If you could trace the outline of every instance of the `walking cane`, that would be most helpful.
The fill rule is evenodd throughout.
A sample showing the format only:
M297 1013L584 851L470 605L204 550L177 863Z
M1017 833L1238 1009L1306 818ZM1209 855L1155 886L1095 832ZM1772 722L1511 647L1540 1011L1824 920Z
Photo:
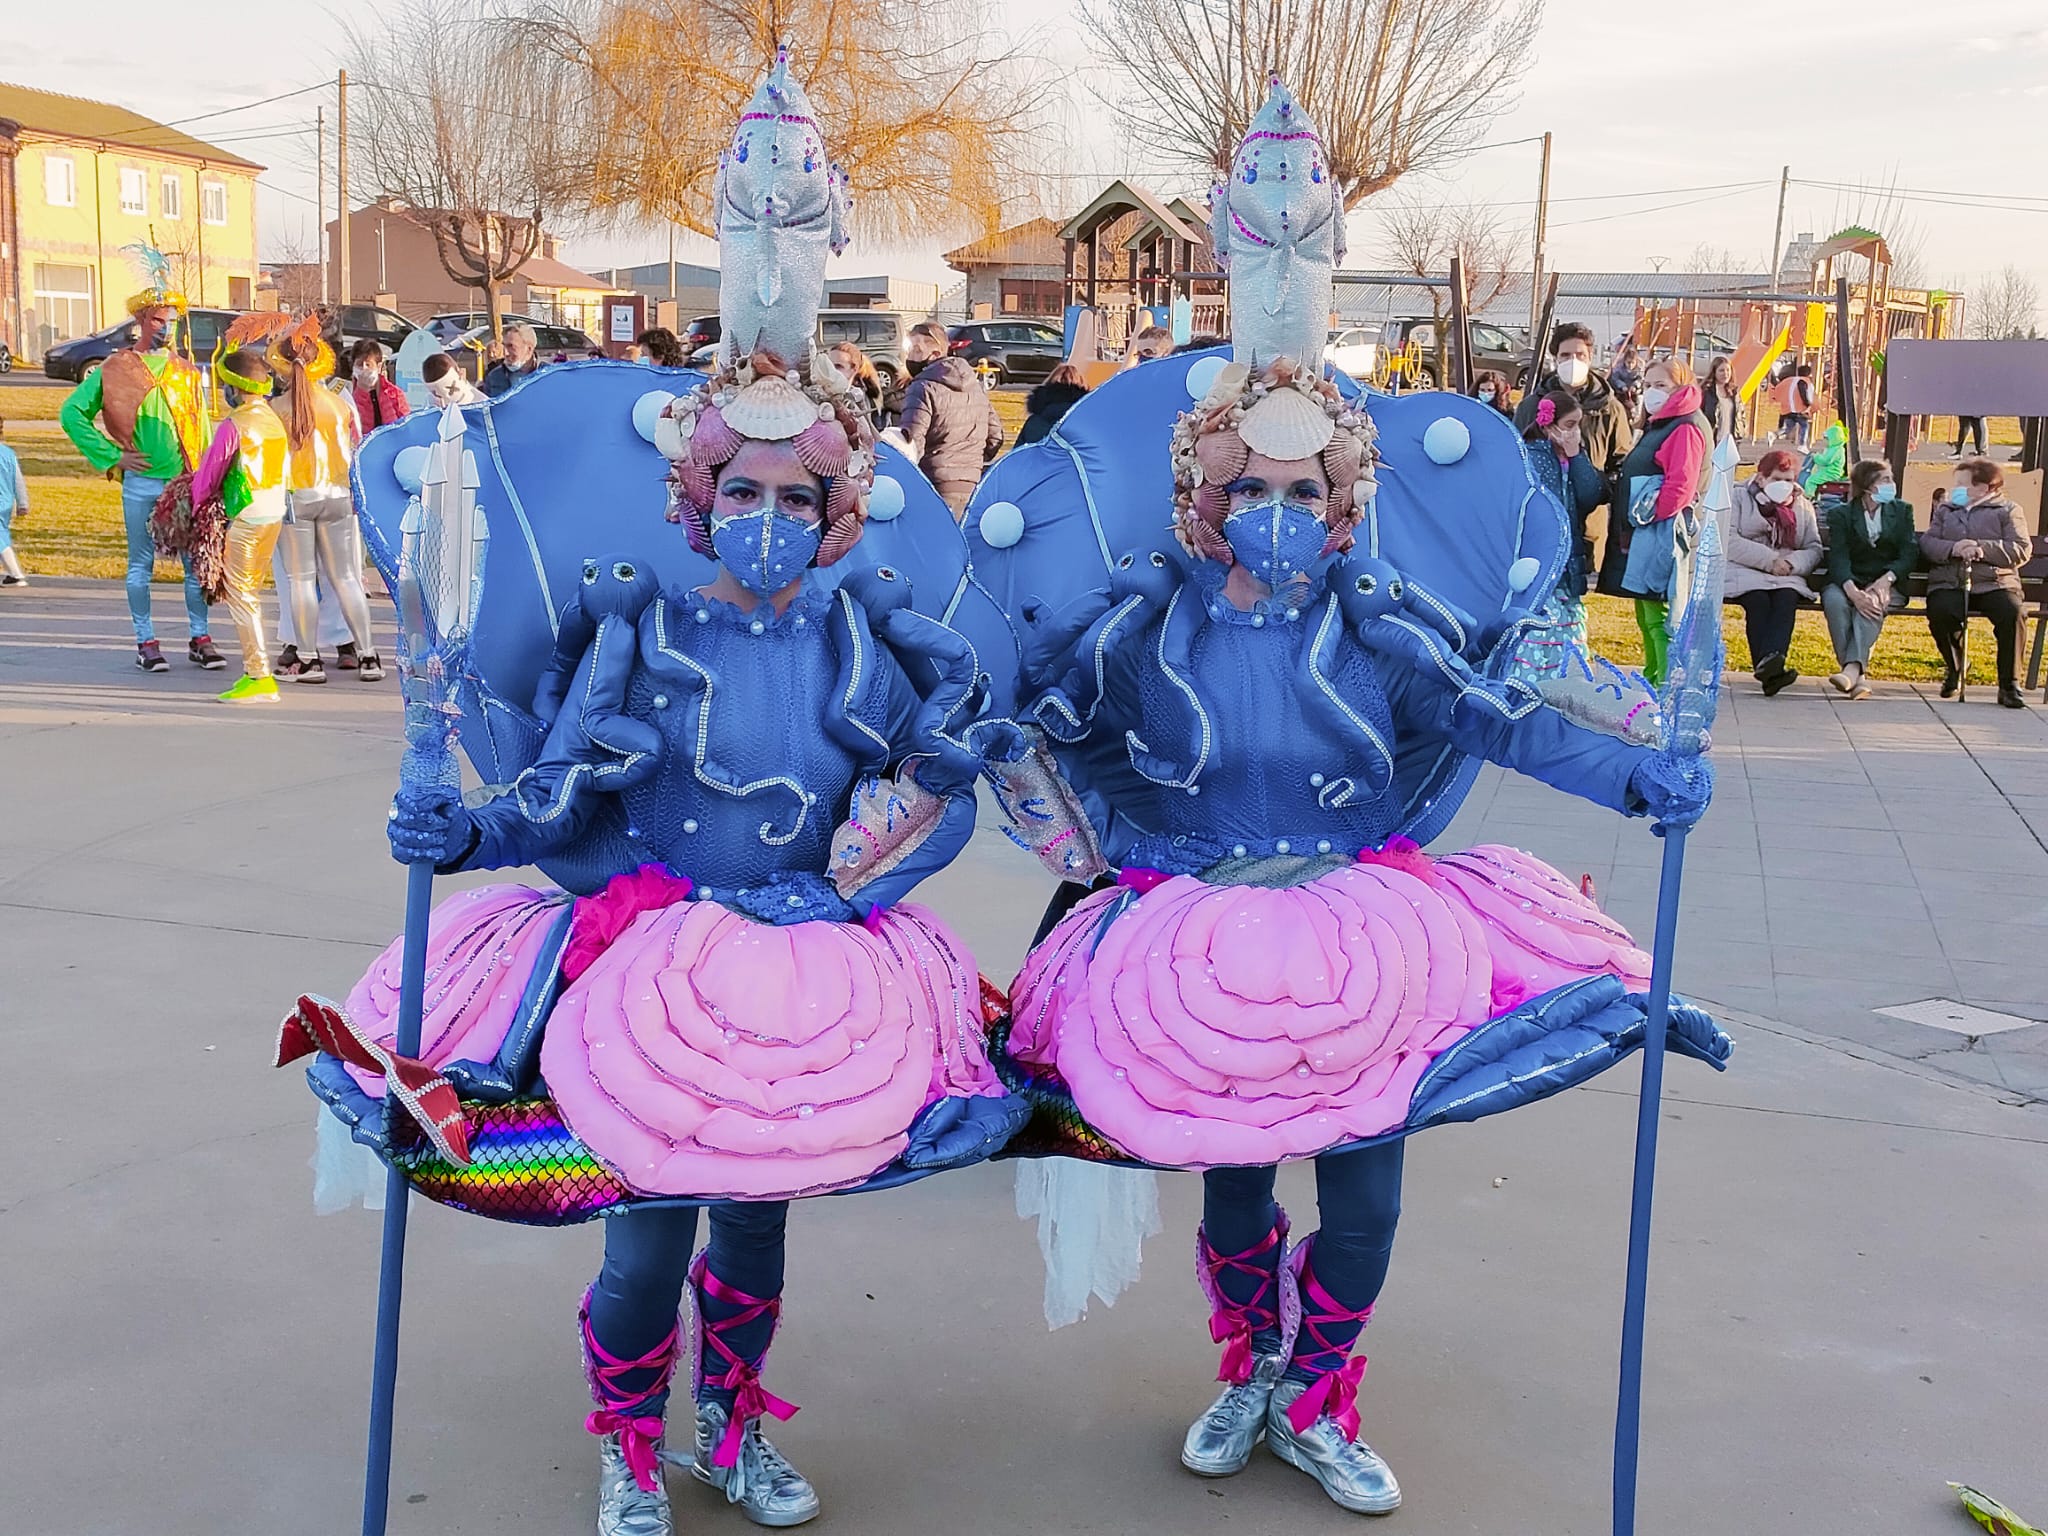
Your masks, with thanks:
M1973 562L1967 560L1962 563L1962 610L1958 640L1958 655L1959 659L1957 703L1965 703L1967 698L1969 628Z
M438 438L422 474L420 498L408 508L401 526L398 591L401 629L398 658L406 719L400 786L460 788L460 770L453 752L454 725L460 711L457 690L478 599L488 535L485 519L476 504L477 469L462 447L464 425L461 410L452 404L441 415ZM410 1185L394 1164L387 1173L362 1526L363 1536L384 1536L387 1527L400 1315ZM435 866L431 859L409 864L395 1052L416 1059L420 1045L427 940ZM387 1136L397 1129L396 1095L386 1092Z
M1635 1536L1646 1293L1659 1120L1685 844L1690 826L1659 822L1653 830L1664 839L1646 1018L1635 1150L1613 1466L1613 1536ZM1708 747L1724 653L1719 624L1724 566L1716 518L1703 516L1693 548L1680 554L1691 566L1689 582L1673 586L1690 593L1674 627L1666 684L1660 702L1665 738L1661 751L1689 774L1699 771Z

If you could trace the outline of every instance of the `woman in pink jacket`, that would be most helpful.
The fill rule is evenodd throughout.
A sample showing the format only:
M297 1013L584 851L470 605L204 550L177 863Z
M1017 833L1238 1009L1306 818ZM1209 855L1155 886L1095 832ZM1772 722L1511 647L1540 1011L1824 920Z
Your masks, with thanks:
M1654 685L1662 686L1669 643L1667 618L1676 572L1675 535L1682 525L1680 517L1694 518L1708 476L1712 431L1701 411L1701 394L1690 366L1679 359L1665 359L1652 363L1644 375L1642 433L1620 467L1613 515L1626 517L1630 524L1622 591L1636 600L1636 615L1645 646L1644 676Z
M1751 481L1735 491L1724 529L1727 560L1725 597L1742 607L1754 674L1766 697L1777 695L1801 676L1787 661L1798 608L1814 599L1808 579L1825 560L1815 510L1798 485L1799 456L1787 449L1774 449L1763 456Z

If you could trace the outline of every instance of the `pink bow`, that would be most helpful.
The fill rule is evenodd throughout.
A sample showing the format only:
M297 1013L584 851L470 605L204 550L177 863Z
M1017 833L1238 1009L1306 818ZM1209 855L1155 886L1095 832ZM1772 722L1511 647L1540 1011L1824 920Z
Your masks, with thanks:
M1319 1417L1328 1413L1348 1441L1356 1441L1362 1423L1355 1407L1357 1391L1367 1368L1367 1358L1357 1354L1337 1370L1319 1377L1288 1409L1289 1423L1297 1434L1305 1433Z
M783 1421L790 1419L798 1410L797 1406L769 1393L761 1386L758 1376L750 1373L735 1382L730 1374L722 1384L735 1390L735 1400L727 1426L713 1457L714 1466L729 1467L736 1465L742 1436L747 1423L766 1414Z
M1225 1345L1216 1380L1233 1385L1242 1385L1251 1379L1255 1363L1252 1334L1249 1320L1242 1316L1231 1318L1219 1314L1211 1316L1210 1325L1213 1341Z
M641 1490L652 1492L661 1487L657 1447L664 1433L664 1420L657 1416L634 1417L609 1409L597 1409L586 1418L586 1430L593 1435L618 1434L623 1458Z

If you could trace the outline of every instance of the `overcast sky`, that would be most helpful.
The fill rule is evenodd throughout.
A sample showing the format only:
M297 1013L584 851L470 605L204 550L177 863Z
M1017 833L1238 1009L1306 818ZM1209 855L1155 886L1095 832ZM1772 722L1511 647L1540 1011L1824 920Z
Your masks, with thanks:
M1801 181L1905 189L1891 221L1921 246L1929 280L1965 286L2009 262L2028 270L2048 293L2048 0L1859 0L1855 7L1747 0L1673 6L1630 0L1552 0L1520 102L1487 135L1493 142L1554 131L1550 257L1560 270L1685 269L1701 244L1729 252L1744 269L1763 265L1783 164ZM2 79L120 102L162 120L184 118L307 84L326 73L340 32L333 7L308 0L271 0L262 9L265 50L225 36L219 0L87 0L76 6L11 4ZM312 95L189 126L269 167L259 205L265 244L312 227ZM1447 169L1429 194L1501 205L1501 217L1526 229L1538 171L1534 144L1486 150ZM1086 60L1070 24L1071 0L996 0L1000 16L1076 64ZM1871 209L1858 194L1794 184L1785 230L1826 233ZM1071 174L1139 170L1101 109L1082 114L1084 141L1062 157ZM628 234L572 239L567 254L587 266L663 257L662 235ZM942 278L936 245L924 251L850 253L844 265ZM1377 245L1370 202L1352 220L1352 264L1370 264ZM393 8L388 0L357 1L347 12L359 18ZM1954 194L2007 201L2006 208L1954 206ZM1679 190L1756 182L1725 194ZM1077 201L1094 187L1069 179ZM275 58L275 74L249 67Z

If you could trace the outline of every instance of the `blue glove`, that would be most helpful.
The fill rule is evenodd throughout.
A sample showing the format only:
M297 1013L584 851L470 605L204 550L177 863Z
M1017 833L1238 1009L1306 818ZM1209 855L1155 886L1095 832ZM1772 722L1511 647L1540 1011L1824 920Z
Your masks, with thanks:
M1632 813L1649 815L1662 826L1691 826L1701 818L1712 798L1715 771L1706 757L1680 757L1664 752L1648 753L1631 772L1628 785Z
M453 864L470 852L478 836L475 821L456 791L442 786L414 787L401 787L389 813L387 834L394 859L407 865L429 860L439 868Z

